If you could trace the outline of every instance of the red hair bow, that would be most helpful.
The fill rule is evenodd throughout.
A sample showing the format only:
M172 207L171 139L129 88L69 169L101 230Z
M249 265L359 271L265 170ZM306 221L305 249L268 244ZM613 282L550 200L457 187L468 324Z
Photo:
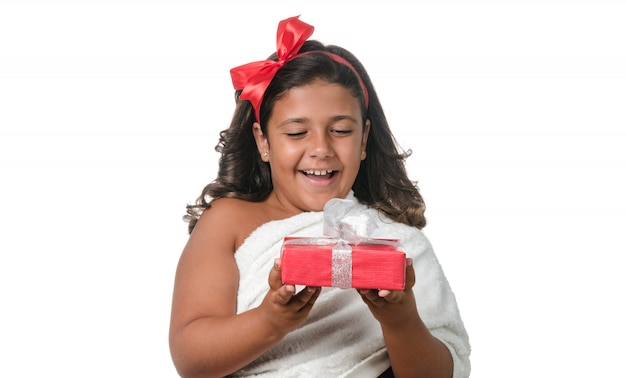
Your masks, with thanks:
M299 20L298 15L281 21L278 26L277 37L277 51L278 61L268 60L254 62L236 67L230 70L233 85L236 90L242 90L239 100L249 100L254 108L257 121L259 120L260 107L263 97L265 91L277 71L289 60L296 56L304 43L313 33L314 27Z
M314 51L298 54L298 52L305 42L313 33L314 27L299 20L299 15L281 21L278 26L277 35L277 53L278 61L268 60L258 61L239 66L229 70L235 90L242 90L239 99L250 101L254 109L256 120L260 122L260 107L265 91L278 70L288 61L297 56L310 53L319 53L327 55L337 62L344 64L354 71L359 80L364 94L366 107L368 103L368 93L360 75L348 61L342 57L332 53L323 51Z

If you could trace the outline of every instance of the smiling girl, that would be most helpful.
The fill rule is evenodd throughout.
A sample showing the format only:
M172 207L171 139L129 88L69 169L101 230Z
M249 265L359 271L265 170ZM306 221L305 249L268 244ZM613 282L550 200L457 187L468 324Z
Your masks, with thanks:
M454 296L429 242L420 230L425 226L423 199L403 167L407 155L399 152L370 79L359 61L345 49L308 40L314 29L294 16L279 23L277 50L269 59L234 68L231 73L237 96L236 110L229 128L221 132L217 149L221 154L218 177L205 187L196 204L188 207L190 238L181 255L175 281L170 330L170 347L174 364L182 377L262 376L275 377L370 377L385 376L408 377L469 377L469 342ZM377 236L400 239L408 256L405 289L399 291L306 287L301 290L281 283L280 248L285 235L322 236L322 209L331 198L350 199L359 210L375 215Z

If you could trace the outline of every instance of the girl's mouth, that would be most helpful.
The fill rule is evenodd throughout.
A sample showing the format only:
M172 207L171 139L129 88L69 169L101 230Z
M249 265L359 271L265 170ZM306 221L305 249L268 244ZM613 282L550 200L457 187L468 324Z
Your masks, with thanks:
M308 177L313 178L325 178L327 179L333 177L336 173L338 171L328 170L303 170L302 173Z

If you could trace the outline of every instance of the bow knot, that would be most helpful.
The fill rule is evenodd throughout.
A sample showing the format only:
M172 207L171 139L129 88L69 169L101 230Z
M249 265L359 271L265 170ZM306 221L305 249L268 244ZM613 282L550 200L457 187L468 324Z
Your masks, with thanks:
M369 239L374 230L378 227L370 212L366 209L364 209L352 200L346 199L333 198L326 203L323 210L323 232L325 236L335 238L355 244L359 244L361 241Z
M239 66L230 70L233 85L236 90L243 90L239 96L240 100L249 100L254 108L257 121L260 121L260 106L266 89L276 73L286 62L296 56L304 43L313 33L314 27L299 20L298 15L281 21L279 24L277 34L277 53L278 61L268 60L254 62Z

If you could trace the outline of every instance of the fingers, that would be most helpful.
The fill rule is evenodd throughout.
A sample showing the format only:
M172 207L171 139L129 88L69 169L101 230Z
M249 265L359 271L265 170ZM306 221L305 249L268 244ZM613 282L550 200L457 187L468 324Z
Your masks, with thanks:
M304 309L308 310L312 307L319 296L321 292L321 288L317 287L306 287L296 295L292 301L299 304L299 311Z
M280 258L279 260L278 258L274 260L274 264L271 270L268 278L268 282L271 290L277 290L282 286L283 286L281 277Z
M272 327L282 335L284 335L302 325L306 320L310 311L321 292L321 288L317 287L306 287L297 293L295 285L283 285L281 278L280 259L276 259L274 265L270 271L268 277L268 281L270 288L264 298L260 306L261 313L265 315Z
M412 258L407 258L406 261L406 271L405 286L405 290L410 289L413 287L416 281L415 271L414 269L413 262Z
M292 305L298 310L306 306L312 306L319 295L321 291L321 289L317 287L307 287L296 294L296 287L293 285L283 285L281 277L280 259L275 259L274 265L269 275L268 282L271 290L275 292L275 300L282 305Z
M384 289L380 290L369 290L363 289L359 290L360 294L365 301L378 306L387 303L397 303L401 301L406 291L411 291L416 281L412 258L407 258L406 261L405 282L405 286L404 290L388 290Z
M276 299L278 303L284 306L288 305L294 309L294 311L298 311L306 307L311 307L319 296L322 288L316 287L306 287L298 293L295 292L295 287L292 285L285 285L276 291Z
M401 291L390 291L386 290L386 291L381 290L379 293L379 296L389 303L399 303L402 298L405 292ZM383 292L384 295L381 295L381 292Z
M275 299L278 303L282 305L286 305L292 298L296 291L294 285L283 285L281 277L280 259L275 259L274 264L270 272L268 279L270 290L275 292Z
M381 306L387 303L397 303L401 299L402 293L401 291L380 290L368 289L360 289L359 293L364 301L369 304L376 306Z
M381 290L378 292L378 296L384 298L387 302L392 303L397 303L404 297L404 292L412 290L415 283L415 273L412 260L411 258L406 258L405 285L404 290L400 291Z

